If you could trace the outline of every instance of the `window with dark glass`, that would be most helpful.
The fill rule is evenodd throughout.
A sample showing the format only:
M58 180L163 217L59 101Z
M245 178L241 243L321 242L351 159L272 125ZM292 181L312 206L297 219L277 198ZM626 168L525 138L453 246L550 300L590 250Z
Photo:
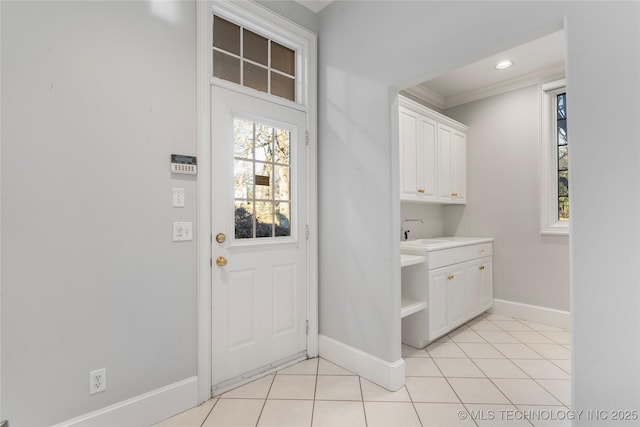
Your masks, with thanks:
M213 17L213 76L225 80L293 101L296 100L295 86L296 80L296 56L294 50L241 26L217 16Z
M558 198L558 219L562 221L569 221L569 195L568 144L567 121L567 107L566 102L567 98L566 93L556 94L556 134L557 156Z

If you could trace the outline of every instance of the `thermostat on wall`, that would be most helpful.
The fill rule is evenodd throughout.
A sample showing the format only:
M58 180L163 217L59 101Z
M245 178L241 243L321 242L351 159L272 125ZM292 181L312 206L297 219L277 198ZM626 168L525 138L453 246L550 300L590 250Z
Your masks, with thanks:
M195 156L180 155L176 154L171 154L171 173L197 175L197 162Z

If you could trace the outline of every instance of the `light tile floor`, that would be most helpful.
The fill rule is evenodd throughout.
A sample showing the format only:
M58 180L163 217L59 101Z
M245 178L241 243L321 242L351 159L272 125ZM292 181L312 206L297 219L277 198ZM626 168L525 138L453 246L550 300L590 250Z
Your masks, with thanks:
M425 426L570 426L570 332L555 327L486 313L421 350L402 345L402 353L406 368L407 384L398 391L390 392L365 379L320 358L306 360L218 396L199 406L160 423L154 427L309 426L345 427L350 426L391 426L396 427Z

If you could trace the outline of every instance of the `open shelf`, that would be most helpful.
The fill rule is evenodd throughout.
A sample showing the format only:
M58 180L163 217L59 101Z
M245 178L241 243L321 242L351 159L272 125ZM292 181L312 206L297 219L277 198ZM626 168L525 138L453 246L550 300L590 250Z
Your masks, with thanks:
M401 254L401 267L402 267L423 263L427 260L425 256L406 254Z
M418 312L422 310L426 309L427 305L426 302L422 301L415 300L403 297L401 299L401 318L405 317Z

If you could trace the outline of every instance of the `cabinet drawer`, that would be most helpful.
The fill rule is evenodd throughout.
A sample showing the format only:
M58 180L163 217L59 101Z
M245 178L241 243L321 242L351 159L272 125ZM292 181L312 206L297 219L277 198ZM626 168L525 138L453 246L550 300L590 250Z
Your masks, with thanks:
M459 263L478 258L492 255L492 242L465 246L428 252L427 259L428 270L434 269L453 264Z

